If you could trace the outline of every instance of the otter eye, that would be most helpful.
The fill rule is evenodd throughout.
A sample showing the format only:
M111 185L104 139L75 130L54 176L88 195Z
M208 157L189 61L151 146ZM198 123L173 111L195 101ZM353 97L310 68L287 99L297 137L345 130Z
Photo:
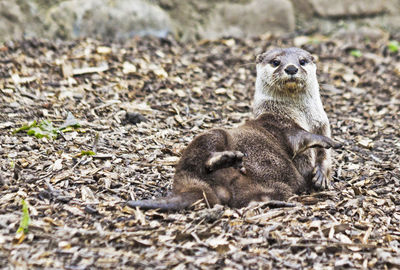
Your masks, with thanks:
M302 58L299 62L300 65L303 66L307 63L307 60L303 59Z
M278 67L279 66L281 62L279 60L275 59L271 61L270 64L274 67Z

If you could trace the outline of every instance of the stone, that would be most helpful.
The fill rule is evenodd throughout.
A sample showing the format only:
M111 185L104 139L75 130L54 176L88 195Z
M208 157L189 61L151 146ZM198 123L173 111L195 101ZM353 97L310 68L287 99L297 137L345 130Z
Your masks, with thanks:
M47 7L44 3L40 4L39 2L47 0L32 0L20 1L0 0L0 41L5 41L13 39L19 39L29 37L41 37L46 30L43 23L42 19L44 16L43 10ZM51 2L59 1L60 0L55 0Z
M365 26L357 27L353 25L347 29L340 29L335 33L331 36L334 38L344 40L348 42L354 42L352 43L369 41L373 42L377 42L381 40L386 40L386 42L389 38L389 33L382 30L383 29Z
M385 1L386 10L389 14L397 16L400 15L400 0L385 0L384 3Z
M135 35L152 35L160 37L166 36L171 30L171 22L168 14L159 7L143 0L117 0L113 1L105 0L73 0L62 2L49 10L46 20L48 27L48 34L51 36L57 36L63 38L75 38L89 36L109 40L125 40Z
M309 0L294 0L296 1L292 1L293 7L294 5L295 14L296 18L304 19L311 18L314 16L314 9Z
M330 0L308 0L311 5L316 13L318 15L322 17L333 17L356 16L363 16L374 15L379 14L385 12L385 1L369 0L338 0L334 1Z
M207 23L199 31L201 37L211 39L220 38L225 36L240 37L250 37L268 33L266 32L279 33L290 32L294 30L295 24L295 20L293 7L290 1L286 0L254 0L245 4L225 3L218 3L212 12Z
M356 31L361 26L366 25L372 28L383 29L392 33L398 33L400 29L400 0L339 0L335 1L321 0L20 0L16 1L8 0L0 0L0 42L27 37L36 37L54 39L70 39L88 37L104 40L126 40L135 35L152 35L163 37L171 32L176 39L182 41L205 39L217 39L228 36L242 38L246 38L261 35L268 33L274 34L294 32L295 28L303 35L318 32L325 34L332 34L343 28ZM358 35L373 41L383 34L376 30L372 32L368 30ZM341 31L338 36L352 36L352 31Z
M1 40L8 40L13 38L16 36L21 36L22 38L23 33L23 29L22 25L25 23L23 14L18 4L13 1L2 0L0 3L0 26Z

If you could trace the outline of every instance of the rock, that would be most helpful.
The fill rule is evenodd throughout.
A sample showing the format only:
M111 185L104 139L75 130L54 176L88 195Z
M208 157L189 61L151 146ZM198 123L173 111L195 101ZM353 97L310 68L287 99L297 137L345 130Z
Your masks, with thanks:
M385 5L384 1L368 0L338 0L334 1L328 0L308 0L317 14L322 17L332 17L355 16L359 16L374 15L385 12Z
M0 40L7 40L11 39L16 35L23 37L23 30L22 26L25 22L24 21L24 15L21 10L18 4L13 1L2 0L0 3L0 18L1 16L0 25L0 31L1 35Z
M368 40L372 42L377 42L380 40L386 40L386 42L389 38L389 33L382 30L382 29L371 27L364 26L358 27L352 26L354 27L349 27L349 29L340 29L335 33L332 36L333 38L338 39L344 40L348 42L364 42Z
M206 22L209 15L213 10L218 2L224 2L220 0L200 0L202 1L194 0L156 0L161 8L165 10L173 20L173 32L176 38L183 41L194 40L200 38L199 29L202 29L202 25Z
M295 24L301 35L318 32L325 34L331 34L344 26L336 18L342 18L347 26L352 24L361 25L384 29L393 33L399 32L400 18L400 0L387 0L383 1L369 0L339 0L334 2L326 0L171 0L28 0L21 1L0 0L0 42L27 37L45 37L51 39L73 39L83 37L89 37L104 40L126 40L135 35L154 35L162 38L168 33L172 33L177 40L184 41L202 39L216 39L227 36L243 38L261 35L267 32L274 34L294 32Z
M49 28L48 33L52 36L58 36L64 38L75 38L87 36L92 37L98 37L102 39L122 40L127 39L135 35L146 35L148 34L163 37L171 30L171 22L167 13L157 6L152 4L148 1L140 0L117 0L113 1L103 0L73 0L62 2L49 10L46 22Z
M382 2L384 2L386 7L386 10L389 14L394 15L396 16L400 14L400 0L386 0Z
M126 125L127 124L137 124L141 122L146 122L147 120L142 114L135 112L127 112L125 116L125 118L122 123L122 124Z
M46 31L45 27L43 23L44 12L43 7L45 10L47 6L44 2L40 5L38 0L14 1L4 0L0 0L0 41L8 41L12 39L20 39L26 37L34 37L43 36Z
M263 34L267 32L280 33L293 31L295 26L295 20L293 7L290 1L286 0L254 0L247 4L221 3L217 4L209 17L208 21L199 32L201 37L211 39L220 38L225 36L240 37L249 37Z
M312 18L314 15L314 9L312 5L309 0L294 0L296 1L292 1L293 6L294 6L296 18Z

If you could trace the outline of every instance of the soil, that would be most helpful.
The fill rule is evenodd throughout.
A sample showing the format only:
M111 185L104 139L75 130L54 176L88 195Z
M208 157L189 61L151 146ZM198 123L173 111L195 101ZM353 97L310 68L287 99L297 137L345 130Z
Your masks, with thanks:
M400 267L400 52L388 46L389 40L355 42L318 36L306 37L273 37L268 35L249 40L229 39L182 44L172 39L136 38L124 43L108 43L87 39L66 42L33 39L6 42L0 49L0 268L93 269L128 268L135 269L312 269L355 268L394 269ZM344 146L334 152L334 181L330 190L296 196L291 199L296 207L271 209L261 202L239 210L217 205L210 209L204 204L195 205L195 209L169 213L132 209L124 205L127 200L150 198L167 195L171 188L174 167L182 150L196 135L211 128L235 126L252 117L251 102L254 91L256 55L272 47L300 45L318 58L318 74L323 102L332 126L332 137ZM48 120L56 127L61 127L70 112L81 126L59 132L56 139L30 137L25 131L13 132L28 122ZM21 204L22 198L28 203L31 222L26 233L17 233L23 213ZM399 36L390 36L390 40L399 40Z

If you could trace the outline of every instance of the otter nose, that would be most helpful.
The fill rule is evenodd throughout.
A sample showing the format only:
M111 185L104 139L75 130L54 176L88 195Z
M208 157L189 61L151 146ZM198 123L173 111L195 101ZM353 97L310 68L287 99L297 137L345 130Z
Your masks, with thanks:
M296 74L298 70L299 69L295 66L293 65L289 65L284 69L287 74L292 75Z

